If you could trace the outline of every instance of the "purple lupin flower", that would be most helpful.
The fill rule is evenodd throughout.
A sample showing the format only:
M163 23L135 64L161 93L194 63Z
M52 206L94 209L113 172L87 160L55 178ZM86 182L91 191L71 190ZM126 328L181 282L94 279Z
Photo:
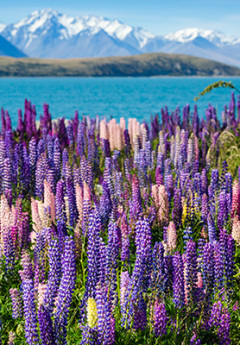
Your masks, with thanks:
M100 212L102 223L105 227L106 226L109 220L110 215L112 210L112 204L111 200L110 193L107 182L105 181L104 180L102 185L103 187L103 191L102 195L100 199Z
M201 345L201 340L197 338L197 336L195 333L190 340L190 345Z
M162 243L160 242L156 242L153 249L152 258L152 268L151 283L151 287L155 294L156 298L160 298L163 292L164 288L164 248Z
M52 239L49 244L49 248L48 252L49 258L49 272L48 281L44 296L43 303L44 307L48 312L52 313L52 312L54 305L55 298L56 298L60 282L61 276L61 259L58 241L54 239Z
M232 290L233 278L235 271L235 259L234 261L235 253L235 242L231 235L228 235L226 253L225 272L227 284L228 292L230 293Z
M159 186L163 184L163 178L162 171L159 165L156 169L155 180L156 180L156 184Z
M208 189L208 185L207 174L206 169L203 169L201 175L201 190L203 194L206 193L207 193Z
M143 298L143 292L146 292L150 282L151 267L152 263L151 248L151 230L149 224L147 220L139 220L136 225L136 230L135 243L137 248L136 253L136 259L134 269L132 274L131 283L128 287L126 298L127 302L126 310L128 310L128 313L126 313L126 317L123 317L123 322L130 326L133 318L133 325L134 329L144 329L146 326L146 304Z
M70 216L69 223L71 227L74 227L74 225L76 222L78 217L78 213L76 203L76 199L74 187L73 182L71 178L69 178L67 179L66 188L68 200L69 212Z
M3 242L3 251L5 258L6 272L11 271L14 269L15 263L15 252L13 244L13 242L10 229L5 229L3 232L2 236Z
M232 206L232 175L230 173L226 173L225 176L225 189L227 196L227 204L228 214L232 213L231 212Z
M208 231L208 235L210 243L212 243L217 240L216 231L215 225L213 217L211 213L210 212L207 219Z
M95 214L91 213L89 217L88 224L88 231L87 235L88 235L87 258L87 272L88 272L85 292L86 298L91 297L95 298L95 289L97 284L99 280L100 266L100 224L99 220L99 216L96 212Z
M75 243L71 237L66 237L65 242L64 252L62 264L62 276L57 296L56 309L54 326L55 330L56 344L61 345L67 345L66 338L66 329L72 296L75 287L76 275L76 269L75 254L76 250L75 247Z
M119 254L121 243L120 229L119 228L115 223L111 221L109 224L108 229L108 235L107 256L107 284L110 288L111 293L115 296L115 292L117 281L117 259Z
M121 258L122 261L125 261L129 259L129 248L130 244L129 233L129 228L128 226L126 213L124 213L121 220Z
M14 319L21 318L23 315L23 304L22 297L20 291L16 288L11 288L9 291L12 301L12 316Z
M106 286L98 284L96 288L96 300L98 316L98 322L97 326L98 330L98 339L99 343L106 345L110 345L114 344L115 340L115 321L112 315L111 306L110 300L108 296L108 288L106 288Z
M206 193L205 192L202 196L201 214L201 217L204 224L208 223L207 222L208 212L209 214L208 205L208 198Z
M172 219L177 228L181 226L182 216L182 209L181 194L181 190L179 189L175 189L174 192L174 197L172 213Z
M68 152L66 148L63 150L62 157L62 178L66 179L67 168L67 164L69 160Z
M206 301L209 301L212 296L214 284L214 248L212 244L210 243L206 243L203 250L203 280L205 291L206 297Z
M33 283L31 279L27 279L25 280L24 280L22 285L23 291L24 312L25 324L25 334L26 340L29 345L35 345L39 344L39 341L37 331L37 322L36 309L34 299L34 290Z
M179 308L183 307L184 305L185 296L184 291L184 269L182 257L180 253L176 252L173 257L173 294L174 298L173 300L176 307Z
M40 337L42 342L42 345L55 345L54 333L53 329L52 320L49 311L41 304L38 311L38 317L40 333Z
M58 181L60 177L61 165L61 151L60 147L59 140L57 137L54 142L53 155L53 160L55 175L55 182L57 182Z
M160 337L166 334L167 319L167 315L164 303L158 303L156 300L154 307L154 330L156 337Z
M6 158L4 161L3 178L2 182L3 190L11 189L12 187L12 177L11 166L11 162L9 158Z
M222 289L224 280L224 266L223 259L221 255L221 251L220 244L217 242L215 242L214 245L214 282L214 286L216 290L219 289L219 290Z
M135 222L141 217L142 213L141 195L140 194L139 182L137 176L135 175L133 175L132 182L132 197L130 209L129 211L130 215L132 221Z
M127 129L125 129L123 135L124 133L124 137L125 147L126 157L130 158L128 157L130 157L131 149L130 138L129 133Z
M191 305L192 304L196 302L197 292L197 260L196 243L192 241L194 240L189 240L187 244L186 251L186 275L187 293L188 301Z
M223 191L219 193L218 200L218 216L217 221L218 229L220 230L225 225L228 218L228 208L226 195L227 194Z
M221 316L220 323L218 331L219 343L221 345L229 345L231 344L230 331L230 326L231 316L229 312L228 312L226 308L224 308Z

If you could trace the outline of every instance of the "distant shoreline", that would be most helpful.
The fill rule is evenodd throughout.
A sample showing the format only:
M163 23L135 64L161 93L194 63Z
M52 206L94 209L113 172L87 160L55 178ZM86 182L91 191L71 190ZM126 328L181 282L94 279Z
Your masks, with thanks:
M153 53L151 54L145 54L130 56L111 57L101 58L63 59L47 59L25 58L18 58L0 57L0 77L89 77L87 78L96 77L119 77L123 78L140 77L160 78L173 77L219 77L217 78L240 76L240 68L221 63L214 61L187 55L159 53Z

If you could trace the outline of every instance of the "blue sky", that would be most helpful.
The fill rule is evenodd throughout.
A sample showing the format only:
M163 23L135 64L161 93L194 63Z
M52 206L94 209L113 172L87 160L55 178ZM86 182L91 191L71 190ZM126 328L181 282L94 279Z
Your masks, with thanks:
M125 23L136 26L140 26L156 34L163 34L176 31L188 27L198 27L204 29L211 29L221 31L227 34L236 36L240 34L240 0L138 0L89 0L85 1L79 0L69 0L65 1L53 0L44 0L40 1L26 0L14 0L8 1L2 0L0 3L0 21L6 24L17 21L21 19L33 11L45 8L52 8L68 15L79 16L88 14L95 15L101 15L112 19L117 18Z

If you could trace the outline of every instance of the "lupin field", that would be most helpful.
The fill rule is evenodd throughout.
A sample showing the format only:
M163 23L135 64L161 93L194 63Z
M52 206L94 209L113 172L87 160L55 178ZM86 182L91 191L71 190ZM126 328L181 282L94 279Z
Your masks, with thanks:
M148 122L140 123L134 118L120 120L83 116L76 112L72 120L60 119L53 122L48 104L43 105L43 114L38 122L35 106L25 99L24 111L19 110L17 128L12 128L10 116L6 110L1 110L0 164L0 344L18 345L111 344L219 345L240 344L240 150L240 101L232 94L228 105L219 114L210 104L204 114L199 114L196 106L191 110L189 106L170 112L166 106Z

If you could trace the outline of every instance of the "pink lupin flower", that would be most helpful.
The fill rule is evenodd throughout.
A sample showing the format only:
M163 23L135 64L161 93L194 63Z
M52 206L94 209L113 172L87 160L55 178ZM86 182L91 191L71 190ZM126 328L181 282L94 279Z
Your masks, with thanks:
M34 231L39 232L40 232L43 227L41 219L39 215L38 208L38 202L36 200L32 199L31 202L31 209L32 215L33 227Z
M197 286L198 288L202 288L203 284L202 273L201 272L197 272Z
M168 222L169 207L168 202L168 198L166 190L164 185L160 185L158 188L159 205L158 218L161 223L164 222Z
M240 244L240 221L239 221L237 216L236 215L233 221L232 232L232 236L234 240L235 240L238 245Z
M83 216L83 190L78 183L76 186L76 200L77 208L79 216L79 223L82 224Z
M168 249L171 251L176 249L177 245L177 234L175 225L173 221L171 221L168 227L167 232L167 239Z
M100 139L109 139L108 128L108 127L105 120L101 120L100 123Z
M231 217L238 216L239 218L240 214L240 191L239 184L237 180L235 180L233 184L232 204Z

